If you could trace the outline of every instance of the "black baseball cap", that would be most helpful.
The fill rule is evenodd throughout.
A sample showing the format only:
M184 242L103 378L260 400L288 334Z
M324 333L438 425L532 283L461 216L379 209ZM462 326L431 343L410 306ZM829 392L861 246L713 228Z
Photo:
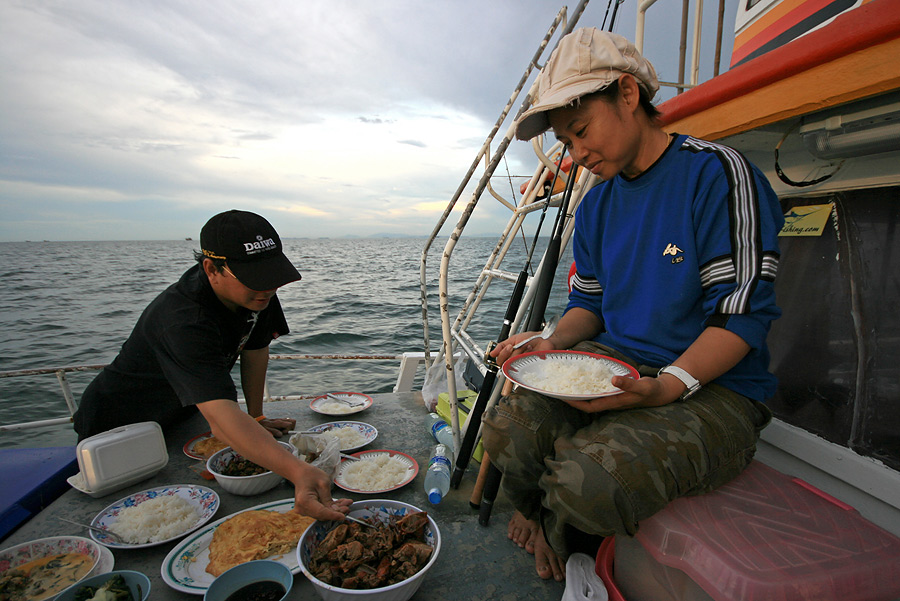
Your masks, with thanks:
M261 291L275 289L301 279L301 275L284 254L281 241L276 231L266 219L254 213L240 210L232 210L214 215L203 227L200 234L200 242L202 254L211 258L225 260L229 268L241 283L252 290Z

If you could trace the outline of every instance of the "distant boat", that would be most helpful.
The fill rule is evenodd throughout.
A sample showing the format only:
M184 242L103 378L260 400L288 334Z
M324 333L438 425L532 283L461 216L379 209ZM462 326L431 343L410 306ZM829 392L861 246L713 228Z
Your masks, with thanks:
M193 239L190 237L186 237L185 239L186 241L190 241Z

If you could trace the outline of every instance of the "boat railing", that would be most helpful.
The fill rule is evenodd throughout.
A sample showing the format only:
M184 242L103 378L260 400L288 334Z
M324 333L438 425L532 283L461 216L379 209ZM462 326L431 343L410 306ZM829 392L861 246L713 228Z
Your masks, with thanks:
M685 75L690 4L690 0L683 0L680 31L678 80L674 81L659 81L660 86L676 88L679 94L700 84L701 35L703 28L703 12L704 4L703 0L694 0L691 27L692 36L690 45L691 53L691 62L689 76L686 81ZM634 42L637 49L643 53L646 18L646 12L660 0L643 0L638 3L637 12L635 38ZM719 0L717 19L717 32L715 40L716 45L713 63L713 76L719 75L722 51L724 12L725 0Z
M425 349L431 348L428 323L427 257L429 250L479 166L483 163L483 171L444 248L440 265L439 288L442 341L434 361L443 361L446 371L452 428L456 445L460 444L460 426L456 409L457 391L453 357L461 350L482 374L486 373L484 362L485 349L465 332L493 280L513 282L517 279L517 272L500 267L517 234L525 234L522 224L527 215L560 204L561 194L545 193L544 184L555 170L554 158L558 159L559 146L540 153L540 163L530 179L520 200L509 199L491 187L491 180L515 135L515 121L530 105L536 91L536 78L493 152L492 145L529 79L541 68L540 61L550 42L559 33L558 39L574 29L589 0L582 0L570 15L563 6L551 24L494 125L428 239L423 250L420 267L420 282ZM451 325L448 285L449 262L456 244L477 204L485 191L511 212L511 217L462 305L455 321ZM526 305L534 275L528 281L528 290L522 304ZM429 367L432 359L426 351L425 364ZM560 172L559 178L565 183L569 175Z
M456 392L455 362L446 359L461 350L482 375L486 374L485 354L488 349L477 343L466 331L493 281L514 283L522 266L511 269L503 267L503 262L512 244L518 236L525 237L524 219L529 215L559 206L563 195L555 189L549 192L545 188L558 170L562 185L567 183L569 175L556 167L563 151L562 144L545 142L549 136L539 136L531 141L538 164L525 185L518 201L499 192L490 183L515 134L516 117L529 108L536 91L536 76L516 115L512 117L512 109L527 80L541 69L539 62L553 39L558 40L574 29L588 1L582 0L570 15L564 6L556 16L495 124L437 223L423 250L420 268L420 281L425 349L430 348L426 267L429 250L479 166L483 164L483 172L443 250L438 283L442 341L434 360L444 362L450 406L455 406ZM476 280L453 318L449 304L449 262L458 241L485 191L510 212L509 220ZM674 82L660 82L681 91L698 85L703 4L702 0L695 0L693 15L692 65L689 80L685 81L684 73L687 43L689 0L683 0L679 78ZM565 251L574 227L572 216L582 197L599 179L579 169L568 209L559 256ZM527 280L525 292L511 332L518 331L534 296L532 284L538 281L541 268L540 263ZM645 0L638 5L636 40L638 48L643 46L645 14L658 0ZM720 1L714 73L718 74L722 36L723 0ZM457 445L467 425L457 423L457 411L450 410L451 423ZM511 117L511 122L491 155L491 149L502 125ZM501 386L497 387L489 405L499 396ZM433 359L426 351L426 368Z
M68 415L40 420L7 424L0 424L0 432L22 430L70 424L78 406L67 374L82 372L98 371L104 368L106 364L82 365L0 371L0 379L21 377L56 376L64 400ZM270 354L269 361L306 361L319 360L342 361L394 361L399 362L398 376L393 389L395 393L412 392L418 369L425 361L425 352L405 352L398 354ZM312 399L321 394L281 395L271 395L267 381L264 394L264 401L278 401ZM243 398L238 400L243 404Z

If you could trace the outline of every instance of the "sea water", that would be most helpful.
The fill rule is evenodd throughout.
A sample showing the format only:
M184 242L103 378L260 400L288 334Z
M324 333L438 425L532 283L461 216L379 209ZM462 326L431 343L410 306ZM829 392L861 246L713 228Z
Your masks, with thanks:
M196 240L166 241L38 242L0 243L0 288L3 300L0 316L0 371L110 363L146 305L193 264L192 252L200 247ZM291 332L271 343L272 354L364 354L395 355L424 349L420 269L426 238L284 239L285 251L300 271L303 279L278 290ZM371 393L390 392L396 381L399 361L272 361L269 370L269 392L273 395L311 395L333 390L350 390ZM0 425L69 416L60 387L53 375L0 378ZM449 281L451 317L455 318L496 243L494 238L462 237L451 256ZM501 281L492 285L469 331L481 346L498 335L512 285ZM70 446L76 441L71 425L22 431L0 431L0 447ZM441 325L437 302L440 259L447 238L433 241L427 257L428 316L432 353L439 349ZM503 266L514 273L523 268L527 254L523 243L514 244ZM68 373L75 402L97 371ZM558 272L562 291L555 290L548 312L565 302L564 280L568 262L561 262ZM533 262L538 263L543 249L539 247ZM420 368L418 387L425 368Z

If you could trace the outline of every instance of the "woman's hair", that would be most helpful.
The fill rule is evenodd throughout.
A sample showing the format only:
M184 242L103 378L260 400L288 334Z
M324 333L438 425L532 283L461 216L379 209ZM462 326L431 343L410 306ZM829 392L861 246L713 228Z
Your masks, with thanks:
M584 96L581 99L599 98L610 103L614 102L618 97L620 93L620 88L618 80L614 80L610 85L603 89ZM639 86L639 99L640 105L644 110L651 122L655 122L660 118L662 114L655 105L653 105L648 94L643 87Z

